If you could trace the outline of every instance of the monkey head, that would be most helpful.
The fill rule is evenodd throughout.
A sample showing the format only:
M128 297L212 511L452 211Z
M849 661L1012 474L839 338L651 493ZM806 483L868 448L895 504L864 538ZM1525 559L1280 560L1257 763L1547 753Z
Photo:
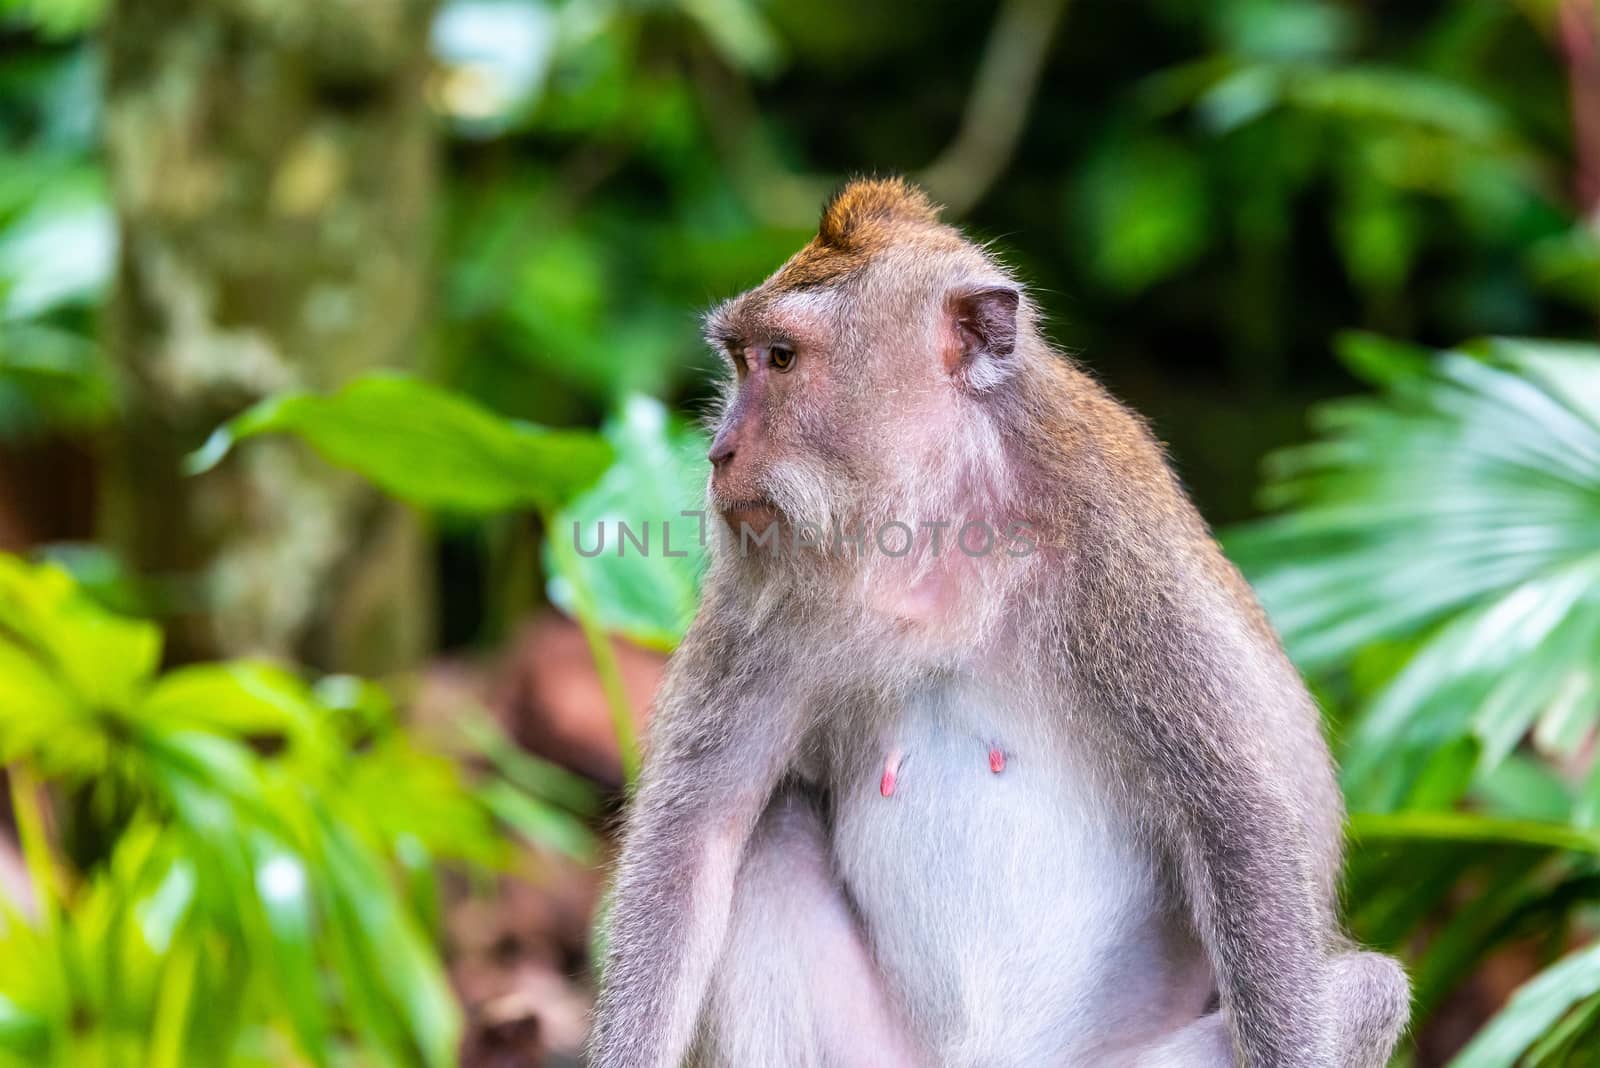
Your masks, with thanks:
M711 448L710 502L734 532L743 524L759 536L775 523L823 531L892 520L913 527L922 520L961 523L976 486L988 493L1003 483L997 425L980 414L1017 371L1028 312L1020 288L985 251L939 221L937 210L921 192L898 178L846 184L825 206L817 235L761 285L716 307L705 320L708 342L726 358L730 370Z

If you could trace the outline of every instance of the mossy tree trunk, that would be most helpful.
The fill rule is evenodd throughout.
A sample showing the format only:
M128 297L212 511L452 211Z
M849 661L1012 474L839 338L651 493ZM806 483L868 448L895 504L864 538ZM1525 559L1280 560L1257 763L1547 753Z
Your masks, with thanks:
M258 440L203 477L184 477L180 460L218 424L262 396L288 388L329 389L362 372L416 361L427 301L429 221L434 185L432 129L425 99L429 0L116 0L107 29L106 138L122 242L108 338L126 390L125 430L107 465L106 534L138 572L175 581L174 643L179 658L245 653L291 656L325 668L381 672L412 660L428 637L420 530L416 519L290 440Z

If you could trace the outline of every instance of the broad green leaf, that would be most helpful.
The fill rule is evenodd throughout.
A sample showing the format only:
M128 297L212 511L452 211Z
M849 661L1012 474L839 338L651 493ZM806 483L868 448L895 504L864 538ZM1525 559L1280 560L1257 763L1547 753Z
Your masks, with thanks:
M125 707L141 689L156 668L161 648L161 635L157 626L112 614L83 593L65 571L53 565L31 565L11 555L0 553L0 643L10 642L38 660L73 698L89 709L116 709Z
M347 824L364 832L371 847L381 848L399 841L414 843L436 856L490 866L504 859L503 844L495 835L487 813L465 786L458 766L443 756L422 750L397 733L371 743L340 778L339 809L350 814Z
M400 375L374 374L354 380L330 396L291 392L264 400L218 429L204 448L191 459L191 471L203 471L218 463L237 442L260 434L289 432L304 438L328 461L358 472L389 493L422 507L473 513L559 508L603 473L611 455L605 443L588 432L552 430L501 417L443 389Z
M708 468L705 439L696 429L669 416L659 402L636 395L625 403L618 417L608 422L603 432L618 458L596 485L554 516L547 543L545 557L551 600L571 614L578 594L587 594L604 628L645 645L669 649L681 638L694 614L705 560L703 498Z

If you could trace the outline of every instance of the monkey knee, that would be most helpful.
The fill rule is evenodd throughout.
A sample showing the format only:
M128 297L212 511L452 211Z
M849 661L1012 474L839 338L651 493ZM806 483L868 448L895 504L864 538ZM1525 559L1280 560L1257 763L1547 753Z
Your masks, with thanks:
M699 1029L695 1068L743 1068L748 1065L782 1065L797 1068L898 1068L918 1064L913 1047L887 996L854 915L832 871L822 820L808 798L787 792L775 798L761 818L736 878L727 939L713 975Z
M1394 958L1374 952L1351 951L1339 955L1330 962L1330 984L1333 1009L1340 1037L1340 1064L1349 1068L1381 1068L1386 1064L1409 1020L1411 1005L1410 983L1401 965Z

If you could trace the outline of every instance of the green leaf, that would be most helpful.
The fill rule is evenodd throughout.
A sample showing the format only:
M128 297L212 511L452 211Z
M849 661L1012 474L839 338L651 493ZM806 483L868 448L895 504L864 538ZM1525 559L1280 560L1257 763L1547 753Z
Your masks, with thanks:
M114 408L109 377L101 362L99 349L91 339L64 329L32 322L18 323L0 322L0 436L16 436L41 430L91 427L108 419Z
M0 553L0 758L29 761L45 774L66 776L79 781L91 780L105 773L120 720L147 684L160 654L161 634L153 625L111 614L81 591L66 572L52 565L31 565L15 557Z
M39 659L19 647L0 640L0 761L9 762L28 756L38 760L41 751L49 748L61 751L59 732L77 726L88 726L80 704ZM45 760L45 770L53 772L60 770L55 760Z
M593 816L598 814L599 802L595 787L590 781L559 766L531 755L513 742L488 715L478 714L462 720L460 728L468 743L491 763L496 771L510 783L535 797L557 803L577 815Z
M1509 126L1500 108L1491 98L1472 87L1428 73L1394 67L1370 65L1333 68L1306 67L1290 82L1289 97L1296 106L1350 118L1405 124L1448 134L1467 143L1489 144L1509 138Z
M67 182L45 196L25 215L0 231L0 320L18 320L40 316L67 304L86 303L98 297L112 274L117 240L116 220L99 175L87 171L82 181Z
M1345 352L1384 387L1380 397L1337 402L1317 409L1320 439L1273 456L1263 499L1283 512L1228 534L1228 549L1253 581L1298 665L1330 675L1373 646L1404 641L1407 657L1363 699L1349 726L1342 773L1355 806L1384 808L1402 799L1436 752L1471 738L1481 752L1473 776L1458 780L1461 791L1490 774L1529 736L1550 751L1572 750L1600 720L1600 489L1600 351L1592 346L1500 339L1419 363L1413 354L1365 338L1345 340Z
M483 802L499 818L532 843L556 849L580 863L593 864L598 853L595 838L584 824L569 813L546 803L519 790L506 781L487 784L480 793Z
M1334 214L1335 234L1349 277L1360 286L1378 294L1392 294L1404 283L1418 250L1422 235L1419 217L1411 202L1398 191L1361 171L1344 180L1339 210Z
M1579 1063L1578 1052L1585 1035L1600 1017L1600 995L1592 995L1566 1016L1559 1024L1552 1028L1528 1051L1526 1063L1532 1068L1564 1068L1568 1065Z
M549 538L562 540L562 546L545 545L550 599L570 614L575 612L575 583L586 590L604 629L657 648L671 648L682 636L695 611L705 559L703 515L684 515L702 510L708 468L704 435L688 424L670 417L658 401L636 395L625 403L618 417L608 422L603 432L618 458L596 485L554 516Z
M13 16L33 25L46 36L62 38L78 34L96 25L102 17L106 6L106 0L0 0L0 14Z
M1551 848L1586 854L1600 855L1600 832L1586 831L1559 824L1487 817L1461 812L1406 812L1402 813L1361 813L1350 816L1351 836L1364 841L1387 839L1419 841L1444 841L1460 843L1500 843L1538 848Z
M605 443L588 432L551 430L503 418L441 388L399 375L375 374L356 379L331 396L291 393L268 398L221 427L190 461L190 471L201 472L219 463L236 442L260 434L286 432L301 436L329 461L359 473L393 495L425 508L486 514L522 508L549 509L560 507L600 476L611 458Z
M1228 50L1249 56L1302 61L1325 60L1349 47L1358 31L1353 14L1336 4L1324 2L1277 3L1272 0L1246 0L1218 6L1214 21Z
M362 980L375 985L427 1068L445 1068L453 1063L460 1031L460 1014L441 966L413 919L402 910L382 868L341 828L325 825L323 861L328 882L338 897L350 934L369 970Z
M47 1047L49 1033L48 1022L17 1004L4 994L0 994L0 1047L24 1059L26 1063L42 1063Z
M1396 341L1383 336L1350 329L1334 339L1334 348L1339 352L1339 361L1357 376L1374 385L1389 385L1427 375L1434 356L1432 350Z
M782 55L779 40L767 22L758 4L750 0L677 0L678 7L696 23L721 54L734 65L756 72L770 72L778 68Z
M134 710L133 717L167 729L198 729L243 739L269 741L278 737L303 747L322 748L330 742L326 711L318 707L303 682L282 668L262 662L237 661L219 664L194 665L169 672L153 685Z
M337 675L311 688L287 670L256 662L191 665L153 679L158 631L107 612L85 596L62 571L0 556L0 754L25 761L9 770L20 799L37 795L26 772L54 774L90 849L109 842L109 863L65 872L71 852L48 840L44 816L19 800L30 861L38 885L61 883L37 926L0 900L0 1063L276 1064L295 1043L294 1059L320 1068L346 1059L447 1068L454 1060L460 1017L423 917L437 918L436 855L487 865L503 862L507 846L490 809L453 762L415 744L402 729L380 687ZM589 839L577 817L500 783L511 796L497 807L579 854Z
M1574 803L1573 791L1558 772L1547 764L1530 756L1515 754L1481 778L1472 795L1494 814L1520 819L1564 823L1572 820Z
M285 1004L302 1051L318 1066L328 1063L329 1017L317 949L312 882L302 858L264 834L253 835L251 842L255 894L260 906L267 937L263 965L271 970L275 984Z
M1450 1063L1450 1068L1509 1068L1519 1063L1519 1058L1579 1002L1600 992L1600 942L1575 951L1519 987L1506 1005Z

